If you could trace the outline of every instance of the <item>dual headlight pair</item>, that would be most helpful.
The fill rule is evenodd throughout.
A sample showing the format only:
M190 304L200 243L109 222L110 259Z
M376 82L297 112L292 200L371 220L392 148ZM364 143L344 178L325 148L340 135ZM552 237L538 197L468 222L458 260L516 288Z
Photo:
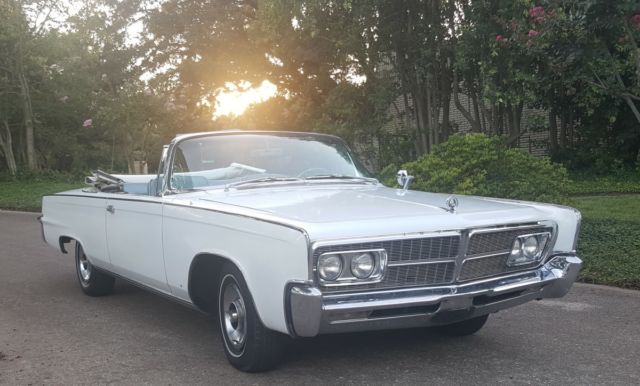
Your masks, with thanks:
M318 259L317 266L317 271L321 280L327 284L336 283L352 284L359 282L374 282L381 279L386 265L387 255L385 250L380 249L374 250L351 251L339 252L331 252L322 254Z
M507 266L515 266L531 264L540 261L544 254L548 242L550 238L550 232L542 232L538 233L518 236L513 243L509 257L507 260Z

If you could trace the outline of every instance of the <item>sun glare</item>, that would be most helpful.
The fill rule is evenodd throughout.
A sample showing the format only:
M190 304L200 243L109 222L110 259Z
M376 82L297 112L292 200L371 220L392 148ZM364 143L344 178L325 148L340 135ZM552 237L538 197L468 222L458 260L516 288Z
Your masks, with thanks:
M226 89L220 91L216 94L215 101L215 108L213 116L214 119L224 116L241 116L251 105L263 102L275 96L277 92L277 86L265 79L258 87L252 87L251 83L245 81L238 84L226 83Z

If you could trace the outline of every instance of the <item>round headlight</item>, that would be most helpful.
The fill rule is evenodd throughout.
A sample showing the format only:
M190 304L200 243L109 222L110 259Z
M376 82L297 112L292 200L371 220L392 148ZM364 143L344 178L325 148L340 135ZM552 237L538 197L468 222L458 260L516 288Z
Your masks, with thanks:
M364 279L368 277L373 273L375 266L375 261L374 256L370 253L362 253L353 257L351 261L351 272L356 278L360 279Z
M340 275L343 268L343 264L342 259L339 255L333 254L324 255L319 258L317 268L318 268L318 272L321 278L328 281L333 281L337 279Z
M536 236L530 236L525 239L522 244L522 250L524 254L526 257L531 259L535 257L538 253L539 251L539 245L538 240Z
M511 253L511 256L515 258L519 257L521 253L521 243L519 239L516 239L513 245Z

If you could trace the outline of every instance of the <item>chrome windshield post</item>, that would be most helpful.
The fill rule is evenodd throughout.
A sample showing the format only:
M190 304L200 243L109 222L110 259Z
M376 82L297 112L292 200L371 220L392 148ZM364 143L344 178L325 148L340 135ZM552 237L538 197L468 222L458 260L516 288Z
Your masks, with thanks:
M156 196L162 196L164 192L165 186L165 177L167 173L168 158L170 145L164 145L158 167L156 178L155 188L155 192L154 192Z

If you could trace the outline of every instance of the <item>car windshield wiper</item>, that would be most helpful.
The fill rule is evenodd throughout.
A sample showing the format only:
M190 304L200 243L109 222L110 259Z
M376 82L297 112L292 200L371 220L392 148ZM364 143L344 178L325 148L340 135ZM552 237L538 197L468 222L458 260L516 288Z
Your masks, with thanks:
M373 178L358 176L336 175L330 175L316 175L307 177L304 179L305 181L314 180L328 180L332 179L345 180L350 180L360 182L376 183L375 184L379 183L378 179Z
M261 177L247 180L239 181L227 184L224 189L227 191L231 188L250 184L271 183L272 182L295 182L304 181L300 178L294 177Z

